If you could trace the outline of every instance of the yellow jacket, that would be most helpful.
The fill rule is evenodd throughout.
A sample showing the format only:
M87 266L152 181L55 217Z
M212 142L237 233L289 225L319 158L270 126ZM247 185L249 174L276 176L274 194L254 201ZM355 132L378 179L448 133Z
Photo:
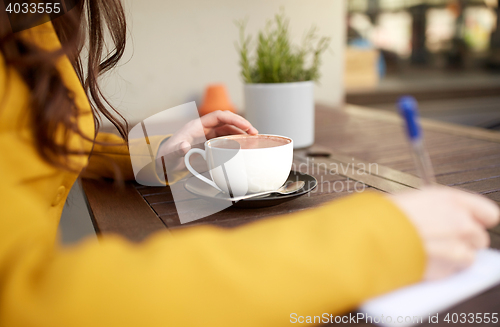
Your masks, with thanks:
M312 316L326 313L339 314L354 308L365 299L417 281L422 277L425 264L425 255L418 234L403 213L382 195L370 193L349 197L318 208L255 223L233 230L223 230L212 227L196 227L171 233L160 232L141 244L131 244L117 236L101 236L99 242L89 240L69 248L60 247L56 233L59 219L68 191L77 178L76 174L54 168L44 162L35 150L30 129L26 122L28 89L15 70L8 68L0 55L0 326L120 326L278 326L291 324L291 315ZM63 57L58 64L66 84L75 94L81 113L79 124L89 135L93 135L93 123L87 98L68 59ZM51 24L47 23L26 32L33 40L54 48L60 46ZM94 152L113 156L130 175L130 165L126 146L107 148L96 144ZM112 175L104 160L93 160L80 156L72 159L82 168L86 166L95 173ZM90 150L93 145L74 135L71 139L72 146ZM99 134L98 139L120 142L115 136Z

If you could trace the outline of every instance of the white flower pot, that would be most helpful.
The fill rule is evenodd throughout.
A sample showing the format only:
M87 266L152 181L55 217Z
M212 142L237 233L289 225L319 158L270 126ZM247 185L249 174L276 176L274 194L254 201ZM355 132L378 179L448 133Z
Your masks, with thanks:
M305 82L285 83L253 84L245 84L244 88L245 106L246 117L259 132L261 134L269 134L286 136L294 140L294 148L301 148L311 146L314 142L314 82L310 81Z

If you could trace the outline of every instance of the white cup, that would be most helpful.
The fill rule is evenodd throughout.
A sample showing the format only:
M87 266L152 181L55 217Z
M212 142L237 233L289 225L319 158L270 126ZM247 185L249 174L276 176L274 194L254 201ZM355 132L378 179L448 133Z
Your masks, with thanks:
M260 192L277 190L284 184L288 177L291 169L293 158L293 140L286 137L274 135L234 135L215 138L204 143L205 150L194 148L189 151L184 158L186 167L196 177L208 184L235 197ZM195 153L201 154L208 166L211 180L197 172L190 164L190 156ZM252 142L256 141L269 140L275 141L276 146L252 148L241 148L240 142L245 142L244 138Z

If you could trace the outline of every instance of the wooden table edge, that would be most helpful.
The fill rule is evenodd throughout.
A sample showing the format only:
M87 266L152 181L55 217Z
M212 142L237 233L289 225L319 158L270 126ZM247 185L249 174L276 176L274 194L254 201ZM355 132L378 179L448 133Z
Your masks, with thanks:
M422 126L426 129L443 132L450 134L469 137L472 138L500 143L500 132L485 129L478 127L467 126L443 122L425 118L421 118ZM394 122L401 122L402 120L397 114L383 110L360 106L356 105L346 104L344 110L349 114L356 116L378 120ZM326 106L320 106L320 108L326 108Z
M127 182L120 186L115 185L113 181L105 180L80 179L79 182L82 188L85 201L97 235L112 234L116 234L124 236L131 241L138 242L142 241L152 234L157 231L168 231L168 229L157 214L144 199L136 189L135 185L131 182ZM104 218L96 219L96 210L100 210L103 205L93 191L98 183L100 190L105 189L109 192L115 192L116 196L107 198L106 206L114 208L112 210L105 208L106 214ZM99 214L100 218L105 215ZM143 229L144 225L148 227Z

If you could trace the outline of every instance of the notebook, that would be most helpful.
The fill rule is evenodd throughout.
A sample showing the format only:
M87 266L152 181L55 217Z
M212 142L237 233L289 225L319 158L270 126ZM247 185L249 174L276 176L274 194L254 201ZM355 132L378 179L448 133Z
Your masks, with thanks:
M360 318L361 313L365 315L363 322L372 322L380 326L410 326L429 322L429 316L434 316L439 312L452 307L500 283L500 252L492 249L486 249L478 251L475 263L470 267L450 277L441 280L429 282L422 282L384 295L365 302L358 310ZM443 322L442 313L439 318L439 322Z

